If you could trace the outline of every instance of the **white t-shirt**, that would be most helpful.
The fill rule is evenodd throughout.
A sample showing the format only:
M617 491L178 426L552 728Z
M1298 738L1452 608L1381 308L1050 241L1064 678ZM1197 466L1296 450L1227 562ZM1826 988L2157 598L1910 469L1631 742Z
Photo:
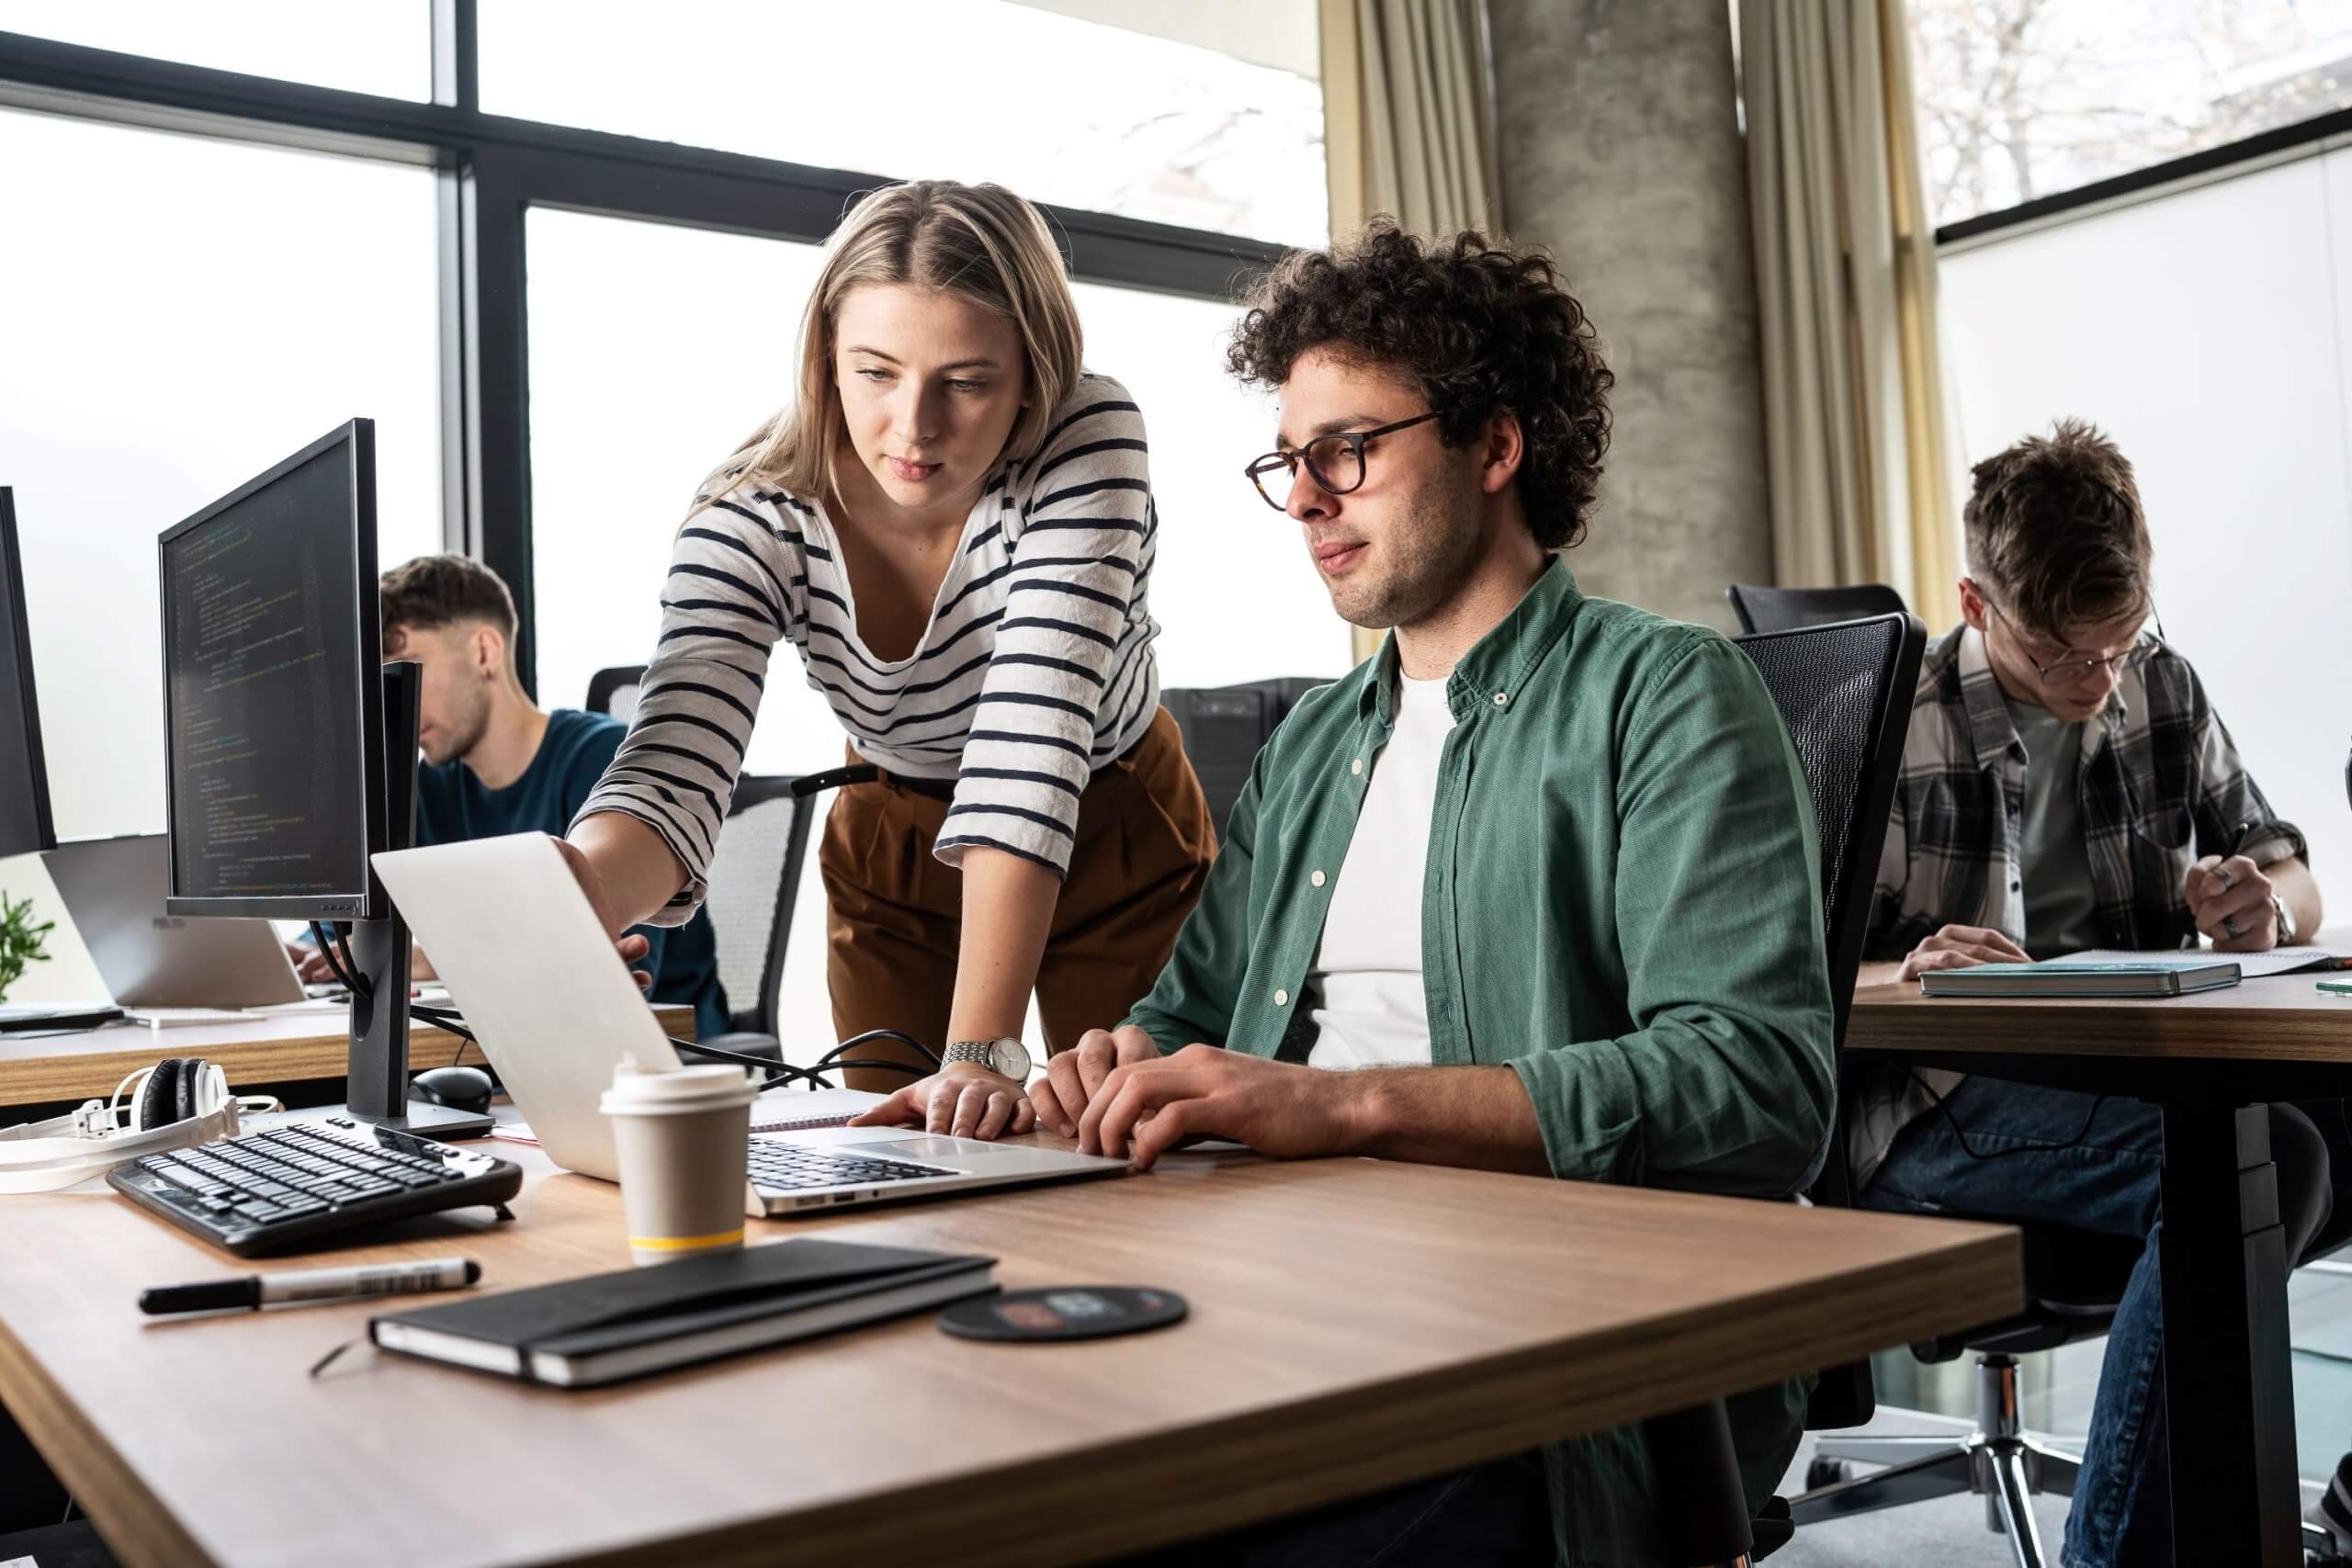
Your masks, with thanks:
M1321 1002L1311 1014L1319 1032L1308 1060L1313 1066L1339 1068L1429 1063L1431 1059L1420 946L1425 870L1442 745L1454 722L1446 699L1446 680L1415 681L1399 675L1400 706L1390 739L1376 759L1345 863L1340 873L1308 982Z

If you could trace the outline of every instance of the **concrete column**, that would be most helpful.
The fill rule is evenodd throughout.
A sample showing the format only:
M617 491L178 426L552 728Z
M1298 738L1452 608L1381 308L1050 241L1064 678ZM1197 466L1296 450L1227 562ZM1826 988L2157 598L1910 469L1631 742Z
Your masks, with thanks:
M1684 619L1733 627L1723 589L1731 581L1770 583L1772 568L1745 152L1737 120L1730 19L1725 0L1489 0L1504 218L1512 239L1550 248L1596 325L1615 374L1613 436L1589 539L1566 557L1586 590Z

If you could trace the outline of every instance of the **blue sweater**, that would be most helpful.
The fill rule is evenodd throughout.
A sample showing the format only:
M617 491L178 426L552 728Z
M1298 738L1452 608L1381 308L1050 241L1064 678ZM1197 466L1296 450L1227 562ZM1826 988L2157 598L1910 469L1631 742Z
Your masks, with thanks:
M560 836L594 790L628 731L618 719L577 710L553 710L539 749L521 776L504 789L488 789L462 761L418 766L417 842L427 845L537 831ZM707 1039L727 1031L729 1008L717 974L715 938L707 915L698 911L692 920L676 928L635 927L651 944L645 964L653 976L652 1000L695 1006L697 1037Z

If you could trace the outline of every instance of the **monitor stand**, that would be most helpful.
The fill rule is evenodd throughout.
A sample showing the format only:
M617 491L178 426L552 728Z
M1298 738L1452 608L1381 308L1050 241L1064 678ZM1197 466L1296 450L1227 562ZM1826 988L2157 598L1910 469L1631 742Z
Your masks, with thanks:
M353 960L371 983L372 996L352 995L346 1104L339 1110L356 1120L442 1140L483 1136L493 1124L491 1117L410 1098L409 1085L410 972L413 942L408 928L379 885L375 889L389 918L352 922L350 940ZM413 844L420 665L403 660L383 667L387 824L387 849L406 849Z

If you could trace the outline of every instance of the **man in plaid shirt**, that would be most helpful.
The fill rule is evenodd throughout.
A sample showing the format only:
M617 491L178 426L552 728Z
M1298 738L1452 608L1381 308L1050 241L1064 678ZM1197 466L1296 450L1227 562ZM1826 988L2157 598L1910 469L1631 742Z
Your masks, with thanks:
M1930 646L1923 663L1866 937L1861 985L1909 980L1927 970L2045 958L2094 947L2146 951L2195 946L2201 932L2219 953L2269 951L2317 931L2322 908L2302 832L2272 812L2188 661L2143 628L2153 614L2150 541L2130 463L2095 427L2068 420L1977 465L1964 521L1972 575L1960 582L1964 624ZM2064 1561L2072 1568L2171 1562L2158 1268L2161 1134L2156 1109L2142 1102L1937 1072L1879 1067L1860 1085L1847 1155L1865 1206L2050 1222L2146 1239L2110 1332L2088 1441L2066 1529ZM2335 1180L2352 1175L2342 1103L2271 1108L2273 1148L2290 1258L2334 1243Z

